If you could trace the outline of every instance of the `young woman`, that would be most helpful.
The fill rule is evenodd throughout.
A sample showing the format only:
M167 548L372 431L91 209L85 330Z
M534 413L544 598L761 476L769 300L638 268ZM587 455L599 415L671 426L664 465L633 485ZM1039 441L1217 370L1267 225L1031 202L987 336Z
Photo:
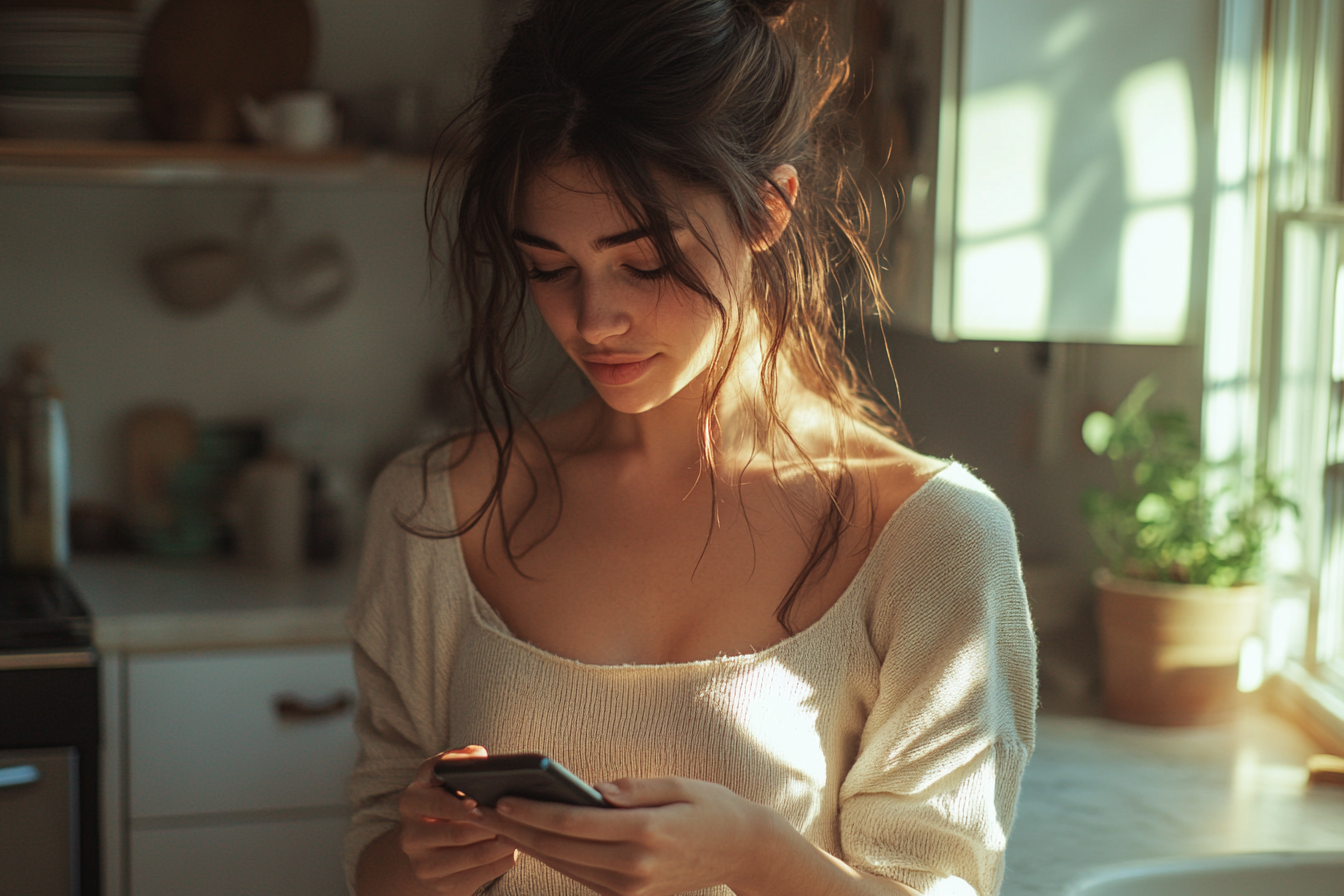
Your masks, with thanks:
M364 747L350 786L355 809L347 845L348 875L359 895L428 894L816 894L996 893L1006 840L1034 730L1034 650L1011 519L1002 504L963 467L919 455L898 441L898 422L864 397L842 347L846 302L879 299L835 147L843 126L827 111L844 73L788 0L538 0L494 64L482 95L456 127L432 211L453 226L451 263L468 339L460 372L479 421L474 435L407 454L377 481L351 625L361 694L356 725ZM594 783L614 808L583 808L506 797L492 810L435 786L433 762L490 754L543 752ZM509 378L528 342L531 304L595 393L572 409L535 423L523 417Z

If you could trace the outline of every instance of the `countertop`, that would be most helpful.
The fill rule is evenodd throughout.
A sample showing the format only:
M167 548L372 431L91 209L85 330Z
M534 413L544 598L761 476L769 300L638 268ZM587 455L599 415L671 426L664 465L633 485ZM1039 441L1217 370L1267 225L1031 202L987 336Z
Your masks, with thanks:
M355 564L290 573L276 573L245 568L225 561L175 563L129 558L78 558L70 564L69 575L94 617L94 645L104 653L235 648L337 643L349 640L344 618L354 588Z
M1091 868L1139 860L1236 852L1344 850L1344 788L1306 787L1305 759L1320 749L1291 723L1252 704L1235 723L1217 727L1169 729L1129 725L1095 717L1083 700L1083 715L1040 715L1036 750L1027 770L1010 839L1003 896L1058 896L1067 883ZM340 643L349 639L343 621L356 577L353 565L286 575L271 574L224 563L173 565L139 559L79 559L70 574L95 616L95 644L103 652L134 652Z
M1306 786L1305 759L1320 749L1287 720L1252 706L1234 723L1215 727L1170 729L1130 725L1093 717L1040 716L1036 751L1027 770L1009 843L1003 896L1058 896L1068 882L1090 868L1150 859L1238 852L1344 850L1344 787Z

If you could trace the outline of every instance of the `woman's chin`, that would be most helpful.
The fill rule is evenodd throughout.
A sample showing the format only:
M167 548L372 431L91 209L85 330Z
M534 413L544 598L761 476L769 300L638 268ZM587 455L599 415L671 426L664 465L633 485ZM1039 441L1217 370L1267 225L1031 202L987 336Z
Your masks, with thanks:
M672 396L664 391L654 393L650 390L637 390L607 387L595 384L596 393L610 409L625 414L641 414L659 407Z

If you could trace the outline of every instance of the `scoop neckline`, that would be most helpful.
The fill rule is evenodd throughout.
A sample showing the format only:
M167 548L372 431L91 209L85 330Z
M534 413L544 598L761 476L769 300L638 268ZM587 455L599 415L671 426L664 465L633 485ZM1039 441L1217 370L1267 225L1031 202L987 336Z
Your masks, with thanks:
M801 641L813 632L831 624L840 614L841 608L852 602L859 583L869 576L873 557L883 544L892 537L898 521L908 515L907 508L923 501L931 486L943 479L950 471L962 469L962 465L955 461L950 461L922 484L892 513L854 576L836 601L812 624L758 651L668 663L631 663L613 664L589 663L549 651L506 631L495 628L484 618L481 604L485 605L503 623L503 619L479 590L472 579L466 564L460 538L450 538L460 574L466 586L470 615L474 624L489 635L508 645L523 649L544 661L590 672L609 672L689 669L751 664L766 659ZM456 504L449 479L448 490L454 524L456 524Z

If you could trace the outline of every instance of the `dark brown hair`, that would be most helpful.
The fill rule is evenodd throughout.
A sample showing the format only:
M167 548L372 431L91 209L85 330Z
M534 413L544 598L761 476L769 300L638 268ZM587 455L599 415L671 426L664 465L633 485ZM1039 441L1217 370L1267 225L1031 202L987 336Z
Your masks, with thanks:
M502 498L505 475L519 466L531 477L535 502L540 474L518 451L518 430L532 429L512 380L526 336L527 267L513 239L515 210L529 178L551 163L584 159L604 178L633 223L648 233L671 277L702 296L721 322L718 346L702 400L702 433L710 433L714 409L741 345L741 331L732 332L726 307L688 263L672 234L676 213L658 180L665 177L715 193L744 240L759 237L773 225L767 193L788 204L791 197L769 178L783 164L796 166L802 187L782 236L753 256L750 300L761 323L764 357L759 383L770 445L802 459L828 491L828 510L817 519L811 555L777 610L786 631L791 606L810 575L832 562L855 503L842 432L845 421L856 421L896 436L902 429L892 409L865 393L844 348L847 324L881 308L877 276L864 241L866 209L843 162L845 132L836 95L848 82L845 61L832 52L825 26L797 3L732 0L538 0L527 17L517 23L477 97L445 132L426 208L431 234L447 234L452 292L460 313L466 343L456 369L474 416L473 438L489 438L498 456L495 480L486 500L446 532L413 531L432 537L455 537L477 525L500 522L509 558L515 562L528 548L512 544L517 518L505 517ZM838 458L824 469L803 451L780 410L781 364L834 411ZM426 489L430 455L446 446L446 439L425 451ZM703 458L712 469L714 449L706 435Z

